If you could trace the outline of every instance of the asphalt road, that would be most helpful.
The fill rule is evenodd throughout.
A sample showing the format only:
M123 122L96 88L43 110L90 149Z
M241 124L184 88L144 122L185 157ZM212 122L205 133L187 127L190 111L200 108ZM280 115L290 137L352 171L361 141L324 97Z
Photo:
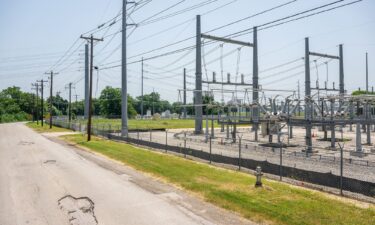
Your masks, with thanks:
M104 157L79 149L57 140L54 134L38 134L21 123L0 124L0 225L32 224L39 225L49 224L53 225L66 224L82 225L101 224L180 224L250 224L250 222L183 192L179 189L142 174L132 169Z

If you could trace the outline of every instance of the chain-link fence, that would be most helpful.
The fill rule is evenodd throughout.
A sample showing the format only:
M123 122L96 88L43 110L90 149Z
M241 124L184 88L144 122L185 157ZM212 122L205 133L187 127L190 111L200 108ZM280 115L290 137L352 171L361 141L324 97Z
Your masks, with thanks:
M115 126L110 124L95 124L92 128L92 133L113 140L127 142L179 155L209 162L238 168L240 170L255 170L257 166L261 166L263 172L274 178L300 185L354 197L358 194L367 196L371 201L375 201L375 154L371 152L366 153L366 156L353 156L352 151L348 150L341 144L334 150L314 148L317 152L307 154L301 146L288 145L281 142L275 143L271 146L249 140L243 137L240 128L237 136L228 138L223 130L217 129L215 136L194 134L192 130L187 129L159 130L144 129L130 131L127 137L121 136L119 125ZM54 120L54 125L82 132L86 132L86 124L78 122L67 122L63 120ZM248 131L243 128L243 132Z

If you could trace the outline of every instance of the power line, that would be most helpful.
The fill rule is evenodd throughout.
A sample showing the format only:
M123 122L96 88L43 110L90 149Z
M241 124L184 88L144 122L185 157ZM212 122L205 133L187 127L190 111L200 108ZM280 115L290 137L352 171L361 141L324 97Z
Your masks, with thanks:
M217 0L207 0L207 1L200 3L197 4L186 8L170 14L163 16L160 17L153 20L146 21L140 22L140 24L138 25L142 26L158 22L175 16L185 13L198 8L205 6L214 2L219 1ZM184 0L181 2L186 1Z
M179 5L186 1L187 0L182 0L178 2L154 14L138 23L138 25L141 25L154 17L159 15Z

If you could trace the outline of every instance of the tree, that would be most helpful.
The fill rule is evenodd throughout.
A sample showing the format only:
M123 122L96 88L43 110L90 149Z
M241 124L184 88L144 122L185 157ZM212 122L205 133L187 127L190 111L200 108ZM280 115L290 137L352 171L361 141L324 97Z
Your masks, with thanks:
M109 117L121 116L121 89L117 88L113 88L109 86L108 86L104 89L103 89L99 98L100 111L99 113L104 116ZM128 96L128 116L129 118L133 118L137 115L137 111L135 110L134 105L135 103L133 98L129 95Z
M24 120L31 119L31 115L33 111L34 107L33 102L33 95L29 93L22 92L19 87L13 86L3 90L0 93L0 122L8 122Z
M107 117L112 117L121 115L121 90L118 88L114 88L107 86L102 90L99 98L100 104L100 114Z
M353 91L352 94L353 96L362 95L375 95L375 92L368 91L368 92L364 90L355 90L357 91Z
M68 107L69 103L68 100L63 99L60 95L55 95L57 96L52 96L52 102L53 108L57 109L53 111L54 115L67 115ZM49 105L50 99L50 97L48 97L46 101ZM74 108L73 106L72 108Z
M173 109L171 105L168 101L162 100L160 98L160 94L156 92L152 92L152 93L144 95L143 98L143 105L144 110L143 111L145 115L147 111L147 110L151 110L152 114L157 113L161 113L165 111L165 110L169 110L172 111ZM141 112L141 108L142 96L138 96L137 98L136 96L137 103L136 101L135 108L136 108L138 113L140 114Z

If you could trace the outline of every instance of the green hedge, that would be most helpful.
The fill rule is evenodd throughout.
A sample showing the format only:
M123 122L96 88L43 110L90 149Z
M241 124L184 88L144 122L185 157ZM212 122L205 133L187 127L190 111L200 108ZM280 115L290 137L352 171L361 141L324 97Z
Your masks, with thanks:
M0 117L0 123L5 123L21 121L26 121L31 119L31 115L28 114L23 112L19 112L21 113L11 114L1 114Z

